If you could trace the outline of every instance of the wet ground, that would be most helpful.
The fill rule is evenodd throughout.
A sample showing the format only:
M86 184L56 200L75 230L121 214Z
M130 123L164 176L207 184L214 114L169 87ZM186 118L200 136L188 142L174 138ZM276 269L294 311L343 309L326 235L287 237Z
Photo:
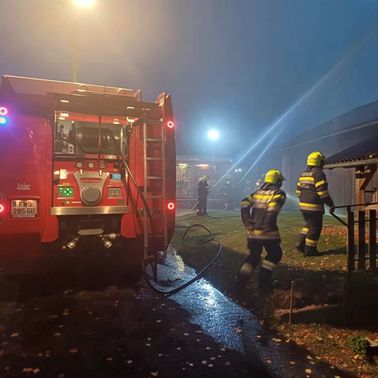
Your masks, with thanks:
M33 278L12 289L20 294L16 299L6 298L4 291L16 284L2 281L2 302L0 306L0 377L176 377L331 377L344 375L319 361L315 360L304 351L289 345L269 334L251 312L241 307L216 289L203 278L185 289L169 297L157 294L142 280L136 284L118 285L99 284L94 288L75 287L58 293L40 291L36 280ZM167 290L184 282L196 273L190 268L186 267L174 251L170 252L159 268L159 289Z

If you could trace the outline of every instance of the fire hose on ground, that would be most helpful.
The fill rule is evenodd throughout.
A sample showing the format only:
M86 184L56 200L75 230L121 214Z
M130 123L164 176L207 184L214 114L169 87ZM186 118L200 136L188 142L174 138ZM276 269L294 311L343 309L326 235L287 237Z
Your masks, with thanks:
M218 245L218 249L216 254L214 258L198 273L192 278L183 284L177 287L170 290L161 290L156 287L152 282L149 277L146 271L144 271L144 276L148 285L156 292L165 296L169 296L178 292L182 290L195 282L201 278L204 274L220 256L223 248L223 245L217 240L214 237L210 230L206 227L200 224L194 224L189 226L184 233L182 237L184 240L190 230L196 227L200 227L204 229L209 233L210 237L206 240L200 243L199 245L203 245L212 242L216 242Z

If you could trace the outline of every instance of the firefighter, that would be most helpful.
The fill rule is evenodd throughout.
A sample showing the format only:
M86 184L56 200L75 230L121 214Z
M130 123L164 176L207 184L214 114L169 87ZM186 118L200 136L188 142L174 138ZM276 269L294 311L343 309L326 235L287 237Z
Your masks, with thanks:
M285 179L279 170L275 169L271 169L265 174L264 181L261 187L241 201L241 215L243 223L247 231L247 246L249 250L249 255L243 264L237 278L236 287L236 293L239 298L243 296L244 289L253 271L259 264L263 248L265 248L267 254L261 264L258 279L259 288L264 290L272 287L271 279L273 268L278 264L282 257L282 250L280 244L280 237L277 225L277 217L286 199L285 192L279 188Z
M328 191L328 185L326 177L323 170L325 159L324 155L318 151L314 151L307 156L307 169L301 173L297 186L296 193L299 198L299 203L302 214L305 221L305 225L301 231L295 248L307 256L316 256L320 255L317 249L318 241L320 237L323 223L324 203L331 207L329 211L331 215L333 212L334 203Z
M204 176L200 178L198 186L198 210L197 215L207 215L207 198L209 191L209 183L208 185L209 176Z

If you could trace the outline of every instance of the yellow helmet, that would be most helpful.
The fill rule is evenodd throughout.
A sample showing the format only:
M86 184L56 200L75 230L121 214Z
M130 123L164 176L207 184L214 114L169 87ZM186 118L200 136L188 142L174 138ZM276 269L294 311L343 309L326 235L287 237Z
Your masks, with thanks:
M310 166L321 166L325 161L325 157L322 153L318 151L313 151L315 152L310 153L307 158L307 165Z
M282 174L279 170L275 169L270 169L272 170L267 171L264 177L264 182L267 183L276 184L281 182L285 180L284 176Z

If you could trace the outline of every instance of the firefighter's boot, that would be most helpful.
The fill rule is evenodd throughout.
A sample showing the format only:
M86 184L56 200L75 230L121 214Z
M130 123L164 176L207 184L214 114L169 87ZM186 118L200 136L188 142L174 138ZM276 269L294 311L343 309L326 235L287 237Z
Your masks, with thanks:
M249 263L245 262L242 266L240 271L237 277L234 289L234 295L239 301L243 301L245 293L245 289L253 270L253 266Z
M295 247L299 252L304 253L305 249L305 243L306 237L308 230L308 228L304 227L301 231L299 235L298 239L295 245Z
M261 292L265 293L270 291L274 288L273 287L271 280L272 274L272 270L261 267L260 270L259 274L258 281L260 292Z
M305 247L304 256L321 256L321 255L317 249L316 246L310 246L306 245Z

